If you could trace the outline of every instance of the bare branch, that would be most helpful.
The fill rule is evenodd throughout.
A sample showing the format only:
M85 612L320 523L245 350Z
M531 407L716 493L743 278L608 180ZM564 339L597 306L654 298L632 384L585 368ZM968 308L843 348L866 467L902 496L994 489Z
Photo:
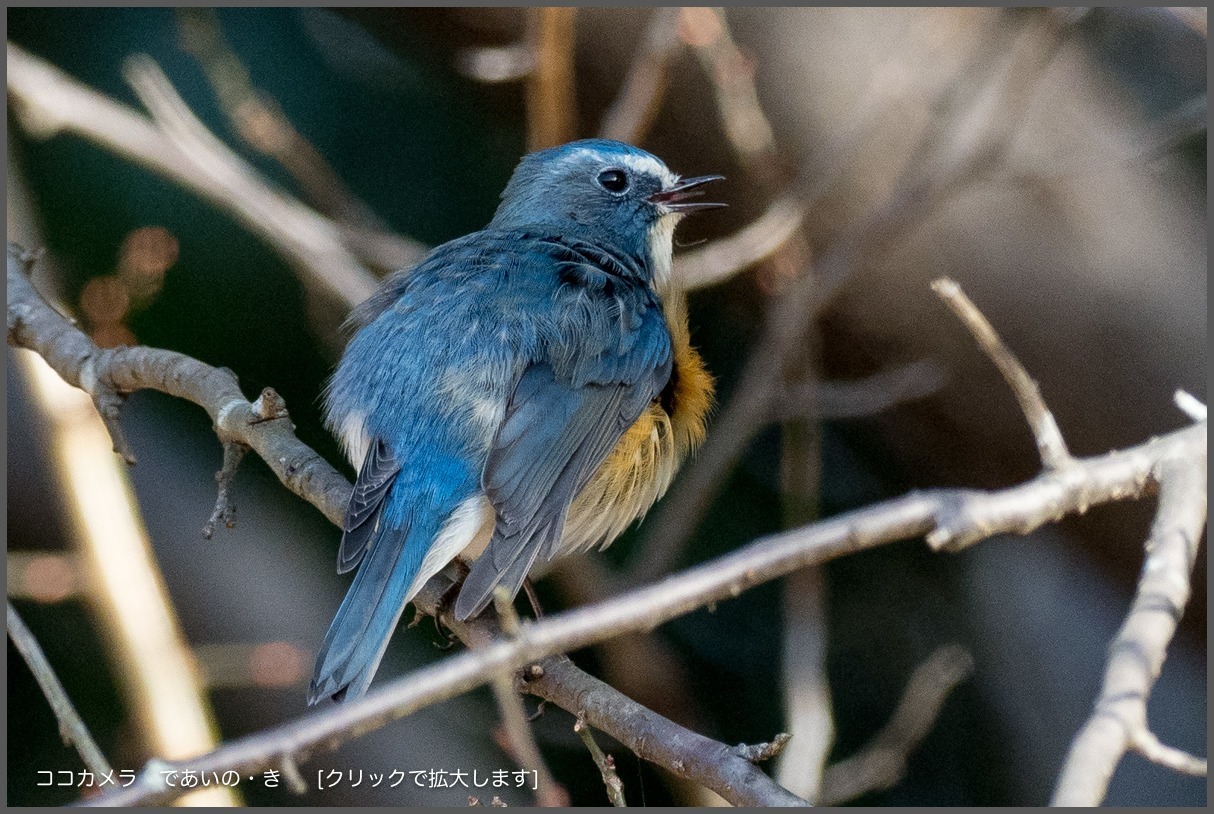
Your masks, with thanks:
M929 358L884 370L861 379L839 381L811 382L792 389L774 405L778 418L807 415L821 419L837 419L867 417L880 413L902 403L928 397L938 391L944 384L946 374L940 364Z
M532 151L553 147L571 140L575 134L576 109L573 51L574 47L576 7L537 7L530 10L531 40L535 63L529 78L527 90L528 148Z
M1135 729L1132 735L1131 747L1146 759L1177 772L1193 776L1207 776L1208 771L1207 759L1195 757L1181 750L1162 743L1155 734L1145 727Z
M1028 533L1045 522L1110 501L1138 497L1154 482L1161 462L1184 459L1204 467L1207 437L1204 421L1130 449L1076 461L1064 470L1045 472L1032 481L998 492L951 490L917 493L757 541L728 555L599 604L521 625L517 637L497 640L386 684L355 702L316 712L277 728L238 739L196 758L171 764L182 770L257 770L277 764L287 754L299 760L429 705L490 682L495 674L540 662L544 674L528 681L526 690L573 710L586 710L588 721L647 759L712 789L737 805L803 803L728 747L683 729L635 704L555 655L635 631L647 630L703 606L734 597L750 587L845 554L932 532L929 542L972 541L1003 533ZM96 380L123 392L148 387L191 400L209 411L219 430L257 450L289 489L318 506L335 524L342 519L350 484L296 438L286 421L268 421L242 397L232 375L176 353L145 348L125 348L102 351L41 300L18 268L9 262L9 342L38 351L66 381L80 387L82 367L91 362ZM148 771L132 786L94 798L91 804L146 803L171 799L180 789L168 789L155 771ZM418 597L419 607L454 623L440 605L452 577L440 575Z
M223 461L221 469L215 474L218 490L215 507L203 530L204 539L212 539L217 522L230 529L235 527L235 506L231 499L232 486L239 464L248 448L238 443L229 441L222 443L223 451Z
M59 730L64 743L75 747L87 769L99 777L113 774L112 768L79 715L37 641L10 601L7 610L8 635L31 670L59 723Z
M609 798L614 807L627 807L623 789L623 784L616 769L613 757L604 753L595 740L583 713L579 713L575 722L574 730L581 738L586 746L599 770Z
M513 672L508 670L500 672L493 678L492 687L502 718L503 728L514 757L522 769L536 771L536 804L541 807L567 807L570 801L567 792L560 786L552 775L536 743L521 698L515 690ZM520 622L505 588L499 585L494 594L494 603L504 634L509 637L517 634Z
M292 124L276 101L254 87L247 70L223 35L216 12L212 9L178 8L177 12L180 39L184 49L196 58L208 79L221 108L236 132L249 146L281 164L299 185L306 199L322 214L333 219L342 231L344 242L354 251L378 268L389 271L409 265L426 253L426 247L391 231L387 224L364 202L352 193L320 153Z
M154 389L192 401L210 412L220 436L247 445L262 457L288 489L316 506L332 522L340 525L351 490L349 482L294 436L293 429L285 419L285 408L276 393L269 389L252 405L243 399L233 374L170 351L138 347L103 351L41 299L14 260L21 250L11 246L8 287L8 343L37 351L67 382L80 387L80 370L91 361L98 382L113 382L120 390ZM567 660L555 665L549 659L537 675L530 675L526 690L575 711L584 709L591 723L646 758L730 796L735 802L761 805L777 799L796 800L761 773L736 766L726 754L728 747L679 727L577 669ZM435 578L416 599L417 606L430 615L442 612L441 598L450 587L450 579ZM153 799L169 799L174 792L163 787L154 771L148 773L152 787L133 785L127 792ZM305 746L275 750L253 757L259 768L273 767L287 754L303 759ZM462 634L465 642L476 639L470 629L444 614L444 624ZM489 641L497 632L496 627L482 627L478 641ZM699 749L698 757L687 757L681 748L687 742ZM372 726L354 725L360 733L389 722L391 715ZM330 748L352 735L325 738ZM715 757L726 761L718 778ZM745 789L745 793L731 794L729 784ZM215 757L221 763L232 753ZM473 624L488 625L483 619Z
M790 197L782 197L775 200L758 219L733 235L715 240L700 248L682 253L675 258L674 275L681 287L689 291L721 283L769 258L790 240L803 225L805 209L800 202Z
M744 163L750 164L775 154L775 146L772 128L759 102L754 80L754 64L741 50L733 39L723 8L683 7L681 23L683 38L691 44L713 85L725 133L732 147Z
M298 440L288 420L265 420L265 399L256 407L245 399L231 370L215 368L177 352L143 347L98 348L88 337L44 301L21 270L20 248L10 244L7 274L8 298L8 344L37 351L64 380L92 395L101 392L129 393L141 389L154 389L192 402L206 409L222 439L240 443L256 451L288 489L314 503L333 523L341 523L351 488L350 484L314 451Z
M588 708L586 691L559 680L575 669L568 660L550 657L635 631L646 630L701 607L736 596L751 587L810 565L932 531L939 517L966 518L971 525L954 533L987 537L1007 533L1028 533L1049 519L1112 501L1142 496L1160 462L1182 457L1204 465L1207 439L1205 423L1172 432L1130 449L1077 460L1063 473L1047 473L1012 489L990 493L950 490L920 492L758 540L727 555L596 605L547 617L541 623L523 623L517 637L453 656L382 686L354 702L318 711L279 727L232 741L208 754L173 765L180 770L260 770L287 752L302 756L337 745L415 711L487 683L496 672L541 662L545 675L527 684L529 690L571 709ZM693 734L689 740L648 739L631 730L636 723L624 710L602 705L592 725L616 737L618 732L633 740L638 755L710 787L736 804L772 804L774 788L755 788L754 777L740 787L727 758L752 766L722 745ZM156 775L144 774L140 782L89 801L98 804L148 803L170 799L176 790L165 788ZM450 575L431 581L438 596L450 587ZM1007 503L1019 507L1019 513L994 511ZM596 681L585 675L583 686ZM615 702L628 702L615 693Z
M1145 549L1146 555L1135 596L1125 621L1112 643L1102 686L1093 714L1073 741L1050 804L1064 806L1101 805L1114 770L1127 750L1133 748L1147 758L1188 773L1205 775L1205 763L1159 743L1147 725L1147 702L1191 592L1191 577L1206 520L1207 498L1206 459L1204 453L1197 457L1166 457L1157 462L1153 474L1159 485L1159 504Z
M890 193L833 240L815 260L814 273L797 278L784 289L768 310L764 330L749 358L731 399L711 427L711 438L647 520L647 532L638 558L630 570L630 583L641 584L666 574L698 527L705 510L719 485L771 414L772 399L780 393L787 361L803 351L806 334L815 316L836 296L855 270L895 245L898 239L926 221L939 206L967 184L984 176L998 160L1015 130L1009 126L994 127L990 140L958 146L948 139L947 127L965 113L964 101L971 103L998 62L989 56L998 50L995 40L983 40L962 69L957 71L931 102L931 106L948 114L932 117ZM1006 72L1022 82L1032 82L1049 62L1032 53L1030 61L1016 54ZM999 122L1017 122L1028 95L1011 93Z
M199 123L157 67L146 56L130 61L128 75L156 121L85 86L9 41L7 45L8 88L10 101L19 121L33 137L45 139L64 131L77 133L189 189L220 208L231 213L302 272L349 307L366 299L377 288L376 278L346 249L336 224L267 183L254 168L225 146Z
M740 756L752 763L765 762L781 755L793 736L788 733L778 733L771 742L752 745L740 744L734 749Z
M1184 390L1178 390L1174 395L1174 401L1178 407L1195 422L1202 422L1207 420L1207 416L1208 410L1207 405L1202 402Z
M646 26L644 37L635 55L620 92L604 116L600 129L600 137L638 144L644 139L656 115L667 84L667 73L669 64L682 45L677 35L681 10L676 7L660 7L653 10Z
M932 289L953 311L971 333L984 353L993 361L1017 399L1034 436L1042 463L1048 469L1059 469L1071 464L1072 459L1053 415L1044 402L1037 384L1003 342L989 322L952 279L940 278L932 282Z
M899 782L905 774L907 761L934 725L950 693L971 674L974 662L968 652L956 645L946 645L933 652L913 673L895 711L887 723L868 745L852 756L830 766L824 776L819 805L834 806L854 800L864 794L889 788Z

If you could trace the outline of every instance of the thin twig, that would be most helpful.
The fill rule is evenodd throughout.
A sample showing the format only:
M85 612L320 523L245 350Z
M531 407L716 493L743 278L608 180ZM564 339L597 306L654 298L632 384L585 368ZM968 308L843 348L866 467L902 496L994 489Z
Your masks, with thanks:
M830 766L824 774L819 805L836 806L853 800L865 794L890 788L900 781L906 773L907 761L931 730L951 692L972 673L973 661L968 652L956 645L947 645L937 649L915 669L893 715L871 742L855 754Z
M64 743L75 747L87 769L99 778L104 775L113 775L113 770L75 708L37 641L10 601L8 605L7 620L9 637L31 670L50 706L59 724L59 730Z
M553 777L536 743L521 697L515 690L513 671L506 670L494 675L492 687L502 718L503 727L515 759L521 768L536 772L536 804L541 807L565 807L569 805L569 796L563 787ZM506 590L499 585L494 594L494 603L504 635L508 637L517 635L521 624Z
M766 762L781 755L792 738L790 733L778 733L772 741L753 745L740 744L734 748L740 756L752 763Z
M643 39L635 54L622 88L605 114L600 129L600 137L636 144L643 141L659 109L661 100L666 88L669 64L682 45L677 35L681 10L676 7L660 7L653 10L647 23Z
M1206 762L1160 744L1147 725L1147 702L1191 592L1191 577L1206 520L1207 500L1206 460L1204 455L1197 457L1166 457L1156 465L1154 476L1159 484L1159 504L1145 548L1146 556L1133 602L1122 626L1111 645L1102 687L1091 717L1073 741L1050 804L1060 806L1097 806L1103 802L1114 770L1127 750L1134 749L1147 758L1189 774L1206 774Z
M712 82L725 133L733 149L746 164L765 159L776 151L772 128L759 102L754 80L755 65L734 42L723 8L685 7L682 11L683 36L692 46Z
M800 201L791 197L781 197L776 199L758 219L732 235L717 239L701 247L678 255L674 262L674 276L682 288L688 291L719 284L766 260L788 242L803 225L805 208Z
M199 62L226 117L246 144L280 163L297 182L307 200L322 214L333 219L344 232L346 243L376 267L388 271L406 266L426 252L424 246L392 232L367 204L354 195L320 153L292 124L276 101L253 86L249 73L224 36L215 10L179 8L177 12L181 46Z
M217 523L230 529L235 527L235 505L232 499L233 482L240 463L248 448L237 442L227 441L222 443L223 453L223 462L221 468L215 475L217 486L217 497L214 509L203 529L203 537L211 540Z
M883 370L860 379L822 382L810 382L789 390L773 407L777 411L775 417L808 416L823 420L858 418L875 415L906 402L923 399L939 391L946 381L946 375L942 366L933 360L925 359Z
M949 307L969 330L983 352L993 361L1016 398L1033 434L1043 466L1047 469L1062 469L1073 461L1053 415L1044 402L1037 384L1027 372L1014 354L1010 352L989 322L952 279L941 278L932 282L931 288Z
M1174 395L1174 401L1178 408L1182 410L1189 418L1196 422L1201 422L1207 420L1208 409L1206 405L1186 391L1182 390L1178 390Z
M585 719L584 712L579 712L573 729L580 737L590 753L594 762L599 770L609 798L614 807L627 807L623 789L623 783L618 774L613 757L604 753L595 740L590 728Z

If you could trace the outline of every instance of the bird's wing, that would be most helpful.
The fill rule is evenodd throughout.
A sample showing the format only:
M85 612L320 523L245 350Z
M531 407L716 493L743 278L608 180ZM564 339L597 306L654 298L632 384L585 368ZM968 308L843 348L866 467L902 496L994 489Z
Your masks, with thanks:
M552 558L559 545L569 505L626 431L665 384L671 369L669 341L664 324L646 323L653 335L633 344L633 352L594 363L602 374L579 383L559 374L549 362L533 364L522 375L512 395L482 476L482 486L497 515L494 535L486 551L474 564L456 602L456 618L465 619L480 612L488 603L496 586L501 584L514 596L537 557Z
M401 469L400 464L381 438L376 439L366 454L348 504L343 527L343 534L338 554L338 573L345 573L356 567L362 560L378 526L385 498Z

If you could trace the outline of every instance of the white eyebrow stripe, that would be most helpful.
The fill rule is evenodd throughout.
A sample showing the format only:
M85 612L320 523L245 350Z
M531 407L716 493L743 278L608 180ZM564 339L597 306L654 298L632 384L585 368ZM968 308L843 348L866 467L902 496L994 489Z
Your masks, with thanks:
M679 176L671 171L660 161L650 156L624 153L617 156L614 162L639 174L649 174L661 179L663 188L668 188L678 182ZM587 156L602 160L605 156L597 151L587 148L580 148L569 156L576 159Z

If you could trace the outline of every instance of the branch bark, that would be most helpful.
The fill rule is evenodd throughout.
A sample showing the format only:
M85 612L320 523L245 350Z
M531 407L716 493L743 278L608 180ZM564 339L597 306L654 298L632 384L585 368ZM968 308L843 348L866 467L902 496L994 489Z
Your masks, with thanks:
M1135 596L1123 626L1112 643L1102 687L1091 717L1076 737L1069 752L1050 804L1057 806L1098 806L1104 801L1112 775L1123 755L1132 748L1148 759L1185 773L1205 776L1207 762L1161 744L1148 727L1146 705L1191 591L1191 576L1206 519L1207 503L1206 461L1204 455L1196 458L1170 458L1160 462L1153 476L1160 484L1159 506L1145 547L1147 555Z
M87 769L99 778L113 773L112 768L74 706L36 639L10 601L7 608L8 635L32 672L58 721L60 734L65 743L75 747Z

